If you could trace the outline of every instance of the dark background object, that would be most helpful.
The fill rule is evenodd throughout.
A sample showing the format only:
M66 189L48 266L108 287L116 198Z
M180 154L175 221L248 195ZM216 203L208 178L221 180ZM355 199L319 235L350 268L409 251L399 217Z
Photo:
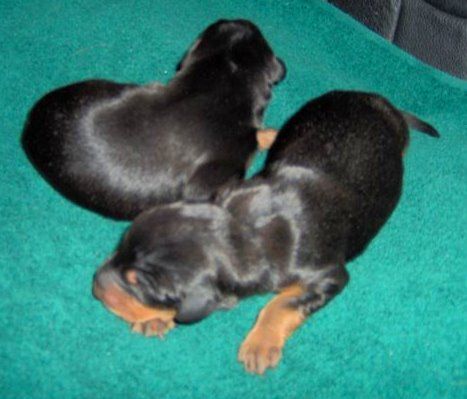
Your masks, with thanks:
M355 18L374 31L421 60L437 68L463 79L467 79L467 0L329 0L329 2Z

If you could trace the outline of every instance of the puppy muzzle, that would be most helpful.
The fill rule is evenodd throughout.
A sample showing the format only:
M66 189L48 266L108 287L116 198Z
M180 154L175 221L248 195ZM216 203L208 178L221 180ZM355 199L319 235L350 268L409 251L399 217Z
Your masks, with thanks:
M93 296L104 304L107 309L121 318L130 323L140 323L156 319L166 320L175 318L176 310L171 308L149 306L140 302L139 300L125 291L118 283L118 277L115 271L111 269L108 265L105 265L98 270L94 276L92 290Z

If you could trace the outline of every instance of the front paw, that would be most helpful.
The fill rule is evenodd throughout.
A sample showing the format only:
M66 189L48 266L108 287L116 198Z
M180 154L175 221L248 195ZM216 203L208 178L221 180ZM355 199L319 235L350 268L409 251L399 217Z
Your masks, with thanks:
M156 336L162 339L169 331L175 327L175 321L171 320L153 319L148 321L143 322L139 322L131 324L131 328L132 332L138 333L143 335L147 337Z
M265 129L257 131L257 138L258 146L260 150L266 150L270 149L274 142L277 136L278 132L277 130L271 129Z
M243 363L246 370L251 373L263 374L267 368L274 368L279 362L282 355L282 348L284 344L283 340L277 335L256 334L252 332L248 336L242 344L239 351L238 360Z

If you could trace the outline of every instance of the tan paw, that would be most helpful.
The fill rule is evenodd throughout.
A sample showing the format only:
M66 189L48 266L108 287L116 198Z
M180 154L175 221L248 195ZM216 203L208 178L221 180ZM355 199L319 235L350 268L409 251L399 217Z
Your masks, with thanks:
M257 139L258 145L261 150L265 150L270 148L274 142L276 138L278 131L273 129L265 129L257 131Z
M283 340L278 337L266 336L252 333L245 339L240 348L238 356L238 360L243 363L246 370L251 373L263 374L266 370L266 369L276 367L280 360L282 355Z
M157 336L162 339L169 331L175 327L175 321L171 320L153 319L145 322L141 322L133 323L131 326L132 331L146 336L146 337Z

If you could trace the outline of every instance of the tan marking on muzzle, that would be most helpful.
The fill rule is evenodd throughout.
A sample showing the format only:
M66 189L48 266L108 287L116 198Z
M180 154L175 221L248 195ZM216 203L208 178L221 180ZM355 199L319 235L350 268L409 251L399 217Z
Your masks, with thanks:
M112 312L126 321L130 323L141 323L156 319L166 322L173 321L176 315L176 310L174 309L161 307L150 307L142 303L132 296L127 293L115 283L110 283L106 288L96 285L94 288L94 293L98 299L102 301L105 306Z

